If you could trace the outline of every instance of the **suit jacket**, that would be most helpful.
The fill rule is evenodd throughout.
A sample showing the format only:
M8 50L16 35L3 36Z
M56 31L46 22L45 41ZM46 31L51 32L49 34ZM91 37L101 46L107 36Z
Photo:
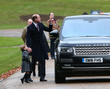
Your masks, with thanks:
M48 49L47 51L48 46L46 45L47 43L45 42L47 42L45 38L44 32L42 31L48 31L48 32L52 31L52 25L49 26L49 28L45 26L41 23L36 24L39 26L39 30L37 29L33 23L31 25L27 27L27 28L26 43L28 47L32 48L32 57L33 57L38 61L44 59L46 59L48 56Z
M24 43L25 45L26 43L26 38L27 28L26 26L23 30L21 37Z

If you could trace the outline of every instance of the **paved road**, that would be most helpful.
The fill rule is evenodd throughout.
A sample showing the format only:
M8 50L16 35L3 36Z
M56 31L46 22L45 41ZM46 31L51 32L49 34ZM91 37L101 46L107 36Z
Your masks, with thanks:
M7 30L0 30L0 36L7 37L20 37L21 35L22 29L15 29L9 30L11 29Z
M22 31L24 29L11 29L13 30L9 29L7 30L0 30L0 37L21 37ZM49 39L48 32L45 32L47 39Z
M32 83L28 84L24 83L23 85L21 84L20 79L23 75L20 71L16 73L7 79L2 81L1 83L0 81L0 89L110 89L110 80L100 79L99 80L93 79L92 78L88 79L88 76L85 80L85 78L81 79L77 79L76 77L71 80L66 81L66 83L60 84L55 84L54 79L54 62L53 60L49 60L49 62L48 60L46 65L47 71L46 69L47 73L46 79L48 79L48 81L46 82L39 82L39 78L37 77L33 77L31 78L35 81Z

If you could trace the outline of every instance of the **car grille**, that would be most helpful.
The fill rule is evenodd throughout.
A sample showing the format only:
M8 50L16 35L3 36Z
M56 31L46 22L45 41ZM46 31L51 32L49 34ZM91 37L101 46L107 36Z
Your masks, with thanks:
M74 47L74 54L77 56L95 56L93 55L99 56L110 55L110 47Z

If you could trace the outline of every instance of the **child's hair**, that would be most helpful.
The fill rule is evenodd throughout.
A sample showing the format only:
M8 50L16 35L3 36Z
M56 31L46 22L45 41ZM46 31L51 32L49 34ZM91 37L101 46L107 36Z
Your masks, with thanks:
M21 51L24 51L25 45L21 45L20 47Z

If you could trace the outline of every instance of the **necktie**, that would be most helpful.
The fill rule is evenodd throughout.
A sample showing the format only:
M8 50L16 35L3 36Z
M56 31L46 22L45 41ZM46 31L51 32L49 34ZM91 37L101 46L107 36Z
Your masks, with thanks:
M37 23L36 26L39 32L39 27Z

